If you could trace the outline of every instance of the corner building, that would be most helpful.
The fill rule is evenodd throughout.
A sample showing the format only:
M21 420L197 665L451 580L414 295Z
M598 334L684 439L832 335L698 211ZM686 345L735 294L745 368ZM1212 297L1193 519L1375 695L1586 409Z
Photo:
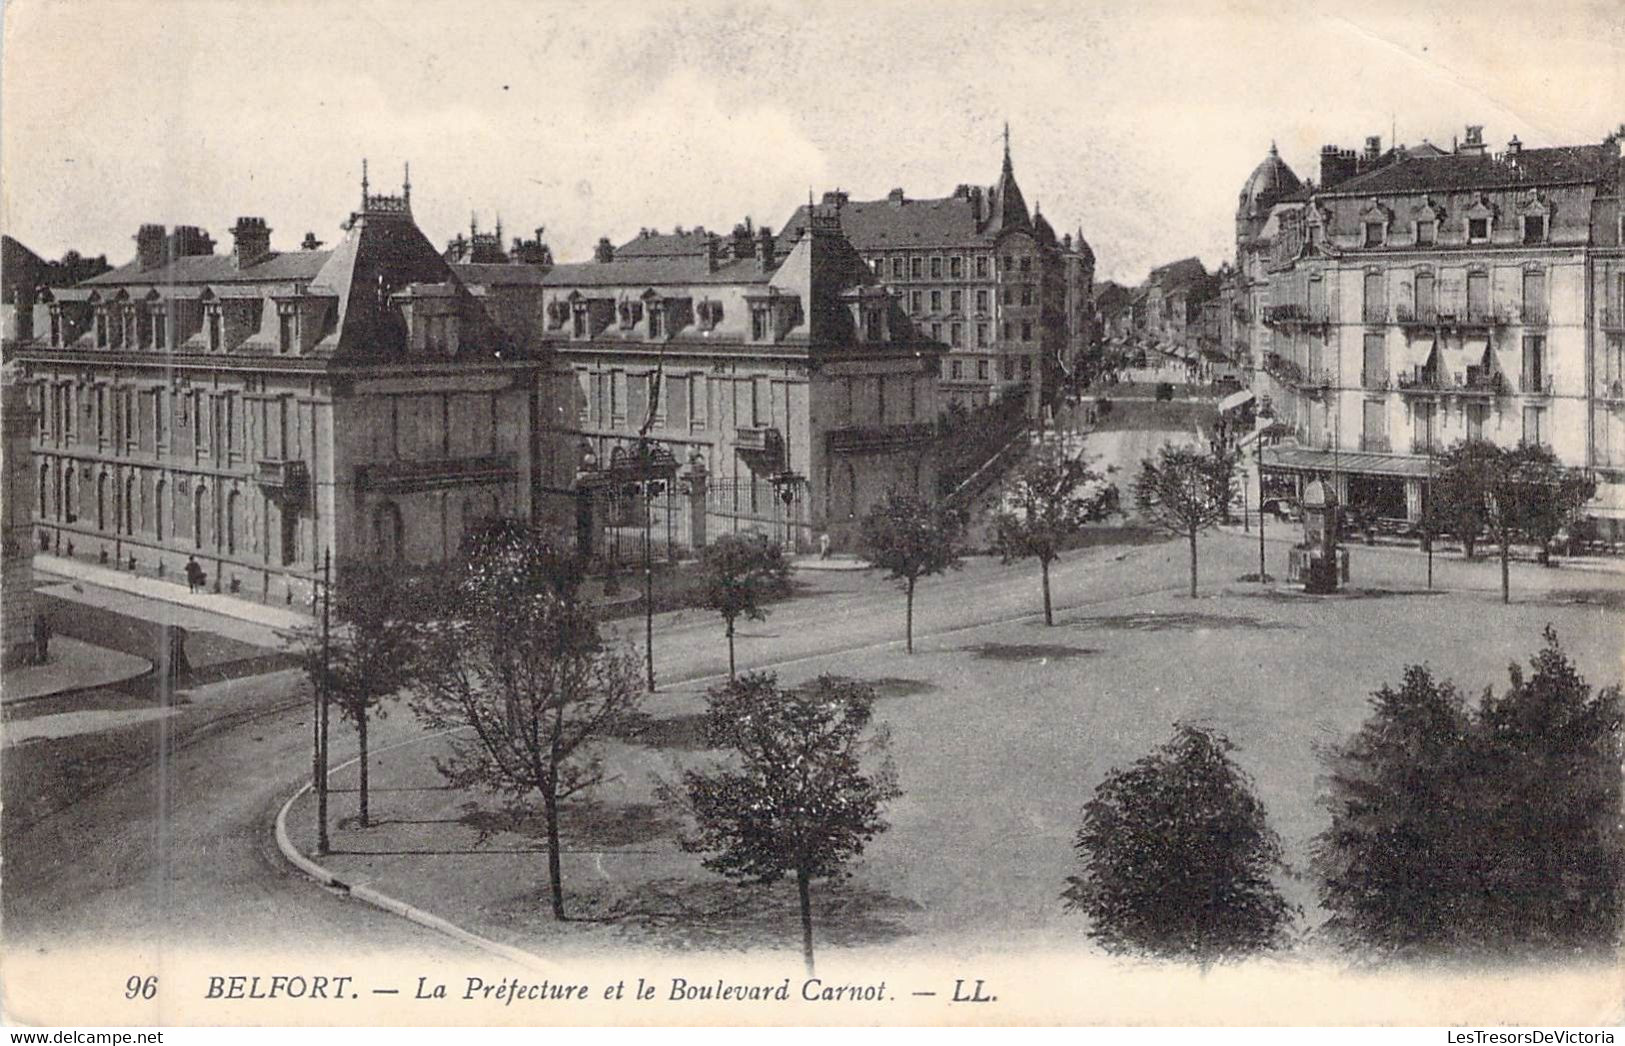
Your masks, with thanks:
M294 605L309 603L327 551L338 567L359 561L428 562L450 556L473 521L490 516L529 518L537 443L532 418L544 366L527 354L525 323L499 324L485 305L540 283L521 266L452 266L435 250L413 221L409 180L400 195L372 194L363 175L360 206L343 225L344 239L330 250L309 234L300 250L276 251L263 218L238 218L230 254L216 254L213 239L197 227L144 225L136 235L136 260L74 287L42 291L47 315L12 351L38 420L33 439L34 538L41 550L138 572L179 579L189 557L203 565L210 589ZM536 310L506 309L520 320Z
M1565 465L1592 470L1599 493L1587 510L1605 540L1625 541L1625 378L1625 258L1620 203L1623 176L1618 143L1527 149L1515 138L1493 154L1475 125L1450 152L1428 144L1384 152L1372 137L1361 155L1329 145L1323 152L1319 184L1301 182L1273 150L1243 189L1238 210L1239 309L1247 315L1256 368L1255 390L1267 396L1294 439L1264 454L1265 473L1300 480L1319 474L1332 479L1340 497L1394 519L1419 518L1434 454L1463 439L1547 445Z

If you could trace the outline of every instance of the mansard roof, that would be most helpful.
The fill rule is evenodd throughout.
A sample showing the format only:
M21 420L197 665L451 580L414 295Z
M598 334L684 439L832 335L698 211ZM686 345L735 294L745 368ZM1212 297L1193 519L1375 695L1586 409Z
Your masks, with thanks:
M314 279L334 252L329 250L276 252L252 265L240 268L231 254L207 254L182 256L150 269L142 269L137 259L85 281L85 285L141 285L282 282Z
M1328 196L1358 196L1429 191L1462 191L1530 187L1549 184L1598 182L1614 174L1620 161L1617 146L1601 144L1530 149L1501 154L1455 153L1430 156L1411 153L1398 157L1394 163L1338 183Z

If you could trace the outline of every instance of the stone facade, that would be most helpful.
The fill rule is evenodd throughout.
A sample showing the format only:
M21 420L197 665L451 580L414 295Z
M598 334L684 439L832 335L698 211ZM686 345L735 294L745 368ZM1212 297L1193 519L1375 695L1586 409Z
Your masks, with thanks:
M13 351L36 415L31 471L36 547L122 569L179 579L189 558L204 567L208 588L293 605L309 604L326 552L340 565L360 560L431 561L449 556L472 520L492 515L530 518L532 473L540 448L532 421L545 367L525 354L528 309L506 327L485 303L500 286L539 287L539 278L509 281L448 264L420 233L411 215L409 182L400 196L372 195L363 180L361 206L344 224L345 238L327 251L309 234L301 251L277 252L263 219L239 219L232 254L215 254L212 238L195 227L144 226L137 236L137 260L72 288L47 291L48 319Z
M598 552L628 527L635 543L647 521L661 544L695 545L720 532L758 531L805 550L828 532L836 549L854 546L857 520L889 486L931 495L936 479L930 440L938 411L937 380L943 346L922 339L843 235L832 206L807 213L803 224L779 237L743 227L727 242L702 230L657 237L647 233L620 250L603 240L593 262L556 266L546 277L545 349L560 378L549 401L546 426L566 454L555 460L538 489L592 499L591 518L580 533ZM600 481L636 447L641 436L683 473L648 507ZM571 499L553 497L554 507L570 508ZM700 244L699 254L683 247L684 238Z
M1429 146L1383 152L1374 138L1361 156L1329 146L1322 154L1322 183L1302 185L1273 152L1244 189L1238 216L1239 295L1257 368L1254 384L1297 443L1266 456L1265 464L1296 475L1331 473L1345 503L1364 504L1386 517L1417 518L1431 454L1464 438L1483 438L1508 447L1526 441L1549 446L1565 464L1595 470L1600 492L1589 510L1610 531L1625 536L1625 359L1625 328L1618 316L1625 294L1619 211L1621 172L1618 143L1528 150L1515 140L1491 155L1477 126L1453 152Z
M3 630L3 641L0 645L7 666L34 660L34 600L32 559L33 553L30 442L34 429L34 418L29 406L25 388L15 382L15 368L8 364L0 374L0 426L3 430L3 445L0 449L0 467L3 471L3 509L4 515L3 550L0 554L4 574L0 578L0 626Z

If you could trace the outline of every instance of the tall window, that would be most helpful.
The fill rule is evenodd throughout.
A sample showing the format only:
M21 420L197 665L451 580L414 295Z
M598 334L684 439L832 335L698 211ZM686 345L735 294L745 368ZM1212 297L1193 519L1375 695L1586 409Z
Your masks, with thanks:
M950 339L950 345L958 348L961 344L961 323L954 322L949 325Z
M955 256L950 259L950 273L952 278L958 279L963 277L963 257Z
M942 276L942 258L939 256L933 256L930 261L931 278L939 280Z
M208 330L208 347L210 352L218 352L221 348L221 314L218 307L211 307L208 312L207 326Z
M1465 409L1467 439L1477 441L1484 439L1484 424L1487 418L1489 410L1488 405L1480 403L1468 403Z
M1386 421L1386 404L1381 400L1366 400L1363 405L1363 422L1362 449L1377 452L1385 452L1389 450Z
M910 310L912 314L917 316L922 312L923 304L923 292L913 290L910 294Z
M1467 279L1467 307L1469 316L1478 319L1484 319L1490 315L1489 296L1489 280L1487 271L1469 272Z
M1380 323L1386 321L1386 302L1384 290L1383 274L1379 272L1367 272L1364 277L1363 287L1364 297L1363 301L1364 321L1368 323Z
M152 343L154 348L160 350L167 348L167 316L163 310L155 310L151 315Z
M949 296L950 312L957 314L961 312L962 296L962 292L958 290L951 290Z
M1523 217L1523 243L1528 244L1536 244L1544 242L1546 237L1546 220L1544 216L1529 215Z
M917 256L910 258L909 269L911 279L921 279L923 270L922 265L922 259Z
M1431 322L1436 315L1436 287L1433 273L1425 271L1416 275L1414 288L1417 319L1426 322Z
M1525 335L1522 344L1522 362L1521 375L1523 392L1538 393L1544 391L1546 378L1545 353L1545 337L1538 335Z
M759 306L752 307L752 339L758 341L763 341L768 339L770 327L768 306Z
M1439 449L1436 440L1436 404L1429 402L1419 402L1414 405L1413 422L1413 451L1417 453L1434 453Z
M1370 221L1365 223L1365 247L1378 247L1383 245L1385 227L1382 222Z
M977 360L977 376L979 380L987 381L989 377L989 361L986 359Z
M865 311L866 335L866 340L870 342L878 342L882 340L882 315L881 310L872 308Z
M975 299L977 312L984 314L988 312L989 306L989 295L986 289L977 289Z
M1533 446L1545 445L1546 440L1545 421L1545 408L1538 406L1526 406L1523 411L1523 442Z
M1006 357L1002 362L1002 376L1004 380L1009 381L1014 379L1015 375L1015 360L1011 357Z
M989 340L989 325L983 321L976 324L976 345L979 347L987 347Z
M588 311L585 303L578 303L573 307L572 320L572 336L578 338L588 337Z
M963 376L962 360L952 360L950 366L951 379L956 380L961 380ZM44 481L42 478L42 494L41 492L42 506L44 500L43 485ZM41 512L43 513L43 506Z
M1023 320L1021 326L1021 341L1027 342L1032 340L1032 322Z
M1386 351L1386 336L1380 333L1367 333L1364 338L1362 366L1362 385L1367 388L1380 388L1384 386L1389 376Z
M1522 314L1524 322L1542 322L1546 319L1545 308L1546 294L1545 273L1541 270L1527 270L1523 273L1522 290Z
M648 309L648 323L649 335L652 339L664 336L664 304L659 302L651 302Z
M902 278L904 270L904 263L902 257L893 257L891 261L891 276L898 279Z
M1483 242L1489 238L1490 220L1486 218L1471 218L1468 222L1468 237L1470 242Z
M293 309L285 307L279 310L279 353L286 354L290 352L297 346L298 337L297 314Z
M1433 245L1436 241L1436 222L1430 219L1416 221L1416 241L1418 245Z
M988 266L989 260L987 256L978 256L976 259L976 276L979 278L986 278L988 274Z
M942 292L938 290L932 290L930 293L930 309L933 314L941 312L942 298Z
M1617 334L1609 334L1607 339L1604 351L1603 373L1604 379L1610 386L1625 381L1625 335Z
M106 312L98 312L95 321L95 336L97 348L106 348L108 344L108 324Z
M1021 289L1021 304L1025 307L1030 307L1033 302L1033 288L1029 285L1023 285Z
M1020 271L1025 274L1031 272L1032 260L1031 256L1023 256L1020 260Z

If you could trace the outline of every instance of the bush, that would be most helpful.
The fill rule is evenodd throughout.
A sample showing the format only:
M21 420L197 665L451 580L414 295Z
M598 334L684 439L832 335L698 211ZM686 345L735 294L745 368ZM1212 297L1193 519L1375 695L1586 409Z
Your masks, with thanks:
M1091 917L1090 935L1112 953L1141 953L1209 965L1282 945L1294 912L1271 882L1271 872L1284 869L1280 840L1267 825L1265 812L1244 773L1227 757L1233 746L1222 735L1180 723L1170 741L1126 770L1112 770L1088 804L1074 845L1083 866L1062 895L1068 907Z

